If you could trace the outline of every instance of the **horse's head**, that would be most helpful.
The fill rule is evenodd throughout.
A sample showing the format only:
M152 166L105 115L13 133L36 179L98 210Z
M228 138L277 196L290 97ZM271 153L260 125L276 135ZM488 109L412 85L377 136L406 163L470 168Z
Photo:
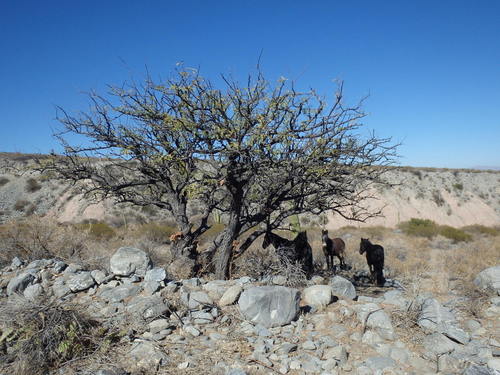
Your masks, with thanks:
M361 238L360 244L360 248L359 253L362 254L366 251L368 246L370 243L369 239L367 239Z
M322 229L322 237L328 236L328 230L324 229Z

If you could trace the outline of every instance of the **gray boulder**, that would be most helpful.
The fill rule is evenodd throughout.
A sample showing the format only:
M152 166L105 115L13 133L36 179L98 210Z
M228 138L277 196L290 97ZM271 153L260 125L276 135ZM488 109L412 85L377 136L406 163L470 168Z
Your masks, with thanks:
M455 349L455 343L443 335L439 333L434 333L425 337L423 343L424 348L427 352L427 356L430 359L435 359L434 356L438 357L438 356L449 353L453 352Z
M152 268L152 262L148 254L139 249L131 247L122 247L117 250L110 259L110 269L113 274L121 276L128 276L134 274L144 277L147 271Z
M111 303L114 302L120 302L124 300L129 297L137 295L141 291L141 286L132 284L126 284L121 286L113 287L109 287L101 290L99 295L102 299Z
M41 284L36 284L34 285L30 285L25 289L23 294L25 298L31 301L34 301L38 299L43 293L43 288Z
M500 295L500 265L488 268L480 272L475 279L474 282L480 289L487 291L496 293Z
M382 310L379 310L374 312L369 315L366 321L366 326L376 330L382 338L389 340L394 340L395 336L394 333L394 329L390 318L386 312Z
M167 276L165 269L157 267L151 269L146 272L144 280L147 281L151 281L160 282L165 280Z
M95 281L92 277L90 272L82 272L80 273L70 277L69 278L66 283L66 284L70 289L73 292L77 292L86 290L95 285Z
M305 303L309 305L319 307L323 307L329 305L332 301L332 287L329 285L314 285L304 289L302 298Z
M299 310L300 292L296 289L279 286L262 286L260 287L253 287L246 290L241 294L238 303L240 310L245 318L253 323L260 324L267 328L280 326L288 324L297 317Z
M133 344L129 354L131 358L135 360L136 366L143 369L147 369L156 368L159 366L167 364L168 358L164 351L157 347L154 343L146 341L138 341Z
M442 306L436 299L432 298L426 298L423 302L420 314L417 322L420 327L425 329L431 332L440 332L444 330L447 325L453 325L456 320L455 315L448 309Z
M219 306L225 306L230 305L236 302L238 299L240 295L243 290L242 286L237 284L227 289L222 296L219 301Z
M24 272L13 278L9 282L7 286L7 295L11 295L17 293L22 294L29 284L33 282L36 278L33 272Z
M103 271L99 270L94 270L90 272L92 277L98 285L102 284L107 278L106 274Z
M463 374L466 375L498 375L498 371L496 371L493 369L489 368L485 366L471 365L465 370Z
M336 276L331 279L330 284L332 288L332 292L334 296L346 298L351 300L357 297L356 291L354 285L348 280L340 276Z
M190 309L201 309L205 307L213 304L213 301L210 296L206 293L202 291L191 291L187 288L183 288L181 292L181 301L184 305Z
M134 298L127 304L126 309L127 312L140 318L147 319L155 318L164 315L168 315L169 309L169 305L162 297L158 296L138 296Z

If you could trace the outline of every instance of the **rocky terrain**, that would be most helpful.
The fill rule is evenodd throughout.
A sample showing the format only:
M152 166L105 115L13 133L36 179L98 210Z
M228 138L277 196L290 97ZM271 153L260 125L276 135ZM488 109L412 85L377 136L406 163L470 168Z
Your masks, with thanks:
M99 269L86 269L78 264L68 264L58 259L42 259L26 263L17 257L0 272L0 374L72 374L101 375L146 374L405 374L443 374L492 375L500 373L500 265L485 269L476 276L474 282L483 295L483 301L453 295L444 301L428 292L414 293L394 280L388 280L382 288L366 285L366 273L315 276L301 289L286 287L286 278L279 276L258 280L245 277L226 281L200 279L172 280L164 269L154 265L146 253L136 248L122 247L111 256L110 261ZM465 313L467 304L476 304L475 316ZM54 353L60 354L57 361L48 362ZM71 352L74 359L63 357Z
M354 224L369 226L378 225L393 227L412 218L430 219L440 224L458 227L476 224L491 226L500 225L500 171L492 171L440 169L403 167L391 169L387 174L388 180L395 185L391 188L381 188L374 193L377 199L366 203L375 209L383 207L383 217L373 219L364 224ZM81 222L89 219L122 225L126 220L138 222L167 219L169 214L150 208L139 210L134 208L116 204L110 200L98 203L85 199L71 186L57 179L52 175L33 172L33 155L2 153L0 157L0 223L16 218L32 215L45 216L53 218L60 222ZM327 228L333 229L352 224L339 216L328 215ZM318 217L307 218L308 223L320 222Z

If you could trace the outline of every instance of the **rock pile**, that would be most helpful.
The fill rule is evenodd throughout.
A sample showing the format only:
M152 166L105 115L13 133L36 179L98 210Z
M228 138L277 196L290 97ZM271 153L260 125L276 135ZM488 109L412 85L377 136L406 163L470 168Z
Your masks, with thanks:
M108 270L86 270L78 264L68 264L56 259L37 260L27 264L17 258L0 272L0 302L21 296L34 303L50 300L79 306L105 325L122 325L128 332L121 337L123 358L119 358L119 367L78 369L78 374L99 375L138 373L143 370L174 368L180 373L191 370L195 373L234 374L421 374L438 372L442 374L497 374L500 369L500 338L497 329L500 316L500 301L498 295L498 266L479 273L477 283L493 294L485 311L487 321L462 319L451 304L442 303L429 294L410 300L402 290L390 289L376 297L360 296L351 282L339 275L327 280L317 276L302 290L257 281L246 277L229 281L196 279L171 280L164 268L154 267L148 255L139 249L125 247L118 250L111 258ZM412 332L404 332L394 317L416 312L415 326ZM0 346L9 351L5 326L0 323ZM404 337L413 335L421 340L407 341Z

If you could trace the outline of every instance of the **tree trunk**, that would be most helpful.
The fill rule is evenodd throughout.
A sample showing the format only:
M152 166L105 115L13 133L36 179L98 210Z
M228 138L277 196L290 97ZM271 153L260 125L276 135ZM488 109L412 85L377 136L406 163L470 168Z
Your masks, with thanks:
M234 240L238 237L239 233L240 226L239 221L239 213L231 213L230 218L228 224L224 230L222 240L217 250L215 260L215 275L217 279L225 279L229 278L229 272L230 264L232 256L233 248L233 244Z

